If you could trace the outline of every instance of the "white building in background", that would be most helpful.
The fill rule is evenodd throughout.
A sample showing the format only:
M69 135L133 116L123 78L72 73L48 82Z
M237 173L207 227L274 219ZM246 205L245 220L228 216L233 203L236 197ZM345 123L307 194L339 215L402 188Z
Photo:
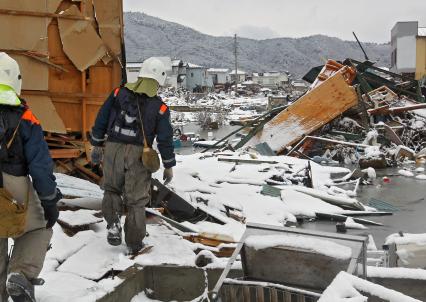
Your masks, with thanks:
M246 72L241 70L237 70L237 82L240 83L246 81L247 77L247 73ZM231 82L235 82L236 77L236 73L235 70L232 70L229 74Z
M207 74L211 81L213 85L223 85L227 83L230 83L229 69L223 68L211 68L207 69Z
M186 88L191 92L204 92L210 89L213 85L212 81L209 78L207 74L207 69L206 67L190 63L187 63L186 72Z
M266 72L262 73L253 73L252 78L253 82L254 82L262 86L262 87L273 88L283 87L289 83L289 78L287 74L286 73L276 72Z
M397 73L404 74L420 80L426 74L426 28L419 27L418 21L412 21L410 22L397 22L391 31L391 71Z
M137 79L141 68L142 63L140 62L129 62L126 64L127 80L130 83L136 82Z
M187 68L188 64L178 59L174 59L176 60L172 60L172 72L170 77L168 81L171 87L178 88L185 88L186 90L187 82L186 84Z

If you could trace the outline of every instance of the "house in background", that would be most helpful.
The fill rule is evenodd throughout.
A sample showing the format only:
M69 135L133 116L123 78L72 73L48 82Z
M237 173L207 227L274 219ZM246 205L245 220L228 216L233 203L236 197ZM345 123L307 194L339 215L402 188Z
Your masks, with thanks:
M174 59L176 60L172 60L172 71L170 77L168 81L169 86L176 88L185 88L185 90L187 85L186 82L186 78L187 68L188 64L178 59Z
M237 82L239 83L243 82L247 80L247 74L246 72L241 70L237 70ZM235 70L232 70L229 74L231 82L235 82L236 80L236 74Z
M207 74L209 78L210 78L213 85L225 85L226 83L230 83L229 69L223 68L210 68L208 69L207 70Z
M207 75L207 68L205 67L190 63L187 63L186 72L186 89L192 92L205 92L209 90L213 85L213 84L210 77L210 80Z
M130 83L136 82L137 79L139 74L142 63L134 62L129 62L126 64L127 80Z
M273 71L271 72L257 73L253 73L252 78L253 82L254 82L264 87L273 89L274 88L284 88L289 82L289 78L287 74L285 73L277 72Z
M426 76L426 28L419 27L417 20L409 22L397 22L391 31L391 71L393 72L402 74L419 80Z

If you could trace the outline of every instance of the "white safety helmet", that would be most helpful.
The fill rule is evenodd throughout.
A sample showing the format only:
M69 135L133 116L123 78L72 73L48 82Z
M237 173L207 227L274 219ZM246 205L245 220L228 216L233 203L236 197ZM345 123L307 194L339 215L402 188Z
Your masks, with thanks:
M152 57L145 60L142 65L141 68L140 72L138 76L140 78L150 78L155 80L160 84L158 85L163 86L166 80L167 76L166 71L166 67L162 61L157 58Z
M17 62L7 54L3 52L0 52L0 84L5 85L10 87L14 90L17 95L21 94L22 79L19 66Z

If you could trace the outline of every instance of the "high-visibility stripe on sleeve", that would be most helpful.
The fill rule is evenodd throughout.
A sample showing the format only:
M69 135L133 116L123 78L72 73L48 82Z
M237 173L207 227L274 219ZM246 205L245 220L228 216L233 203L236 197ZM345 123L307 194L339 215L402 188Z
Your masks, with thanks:
M167 105L163 104L162 104L159 111L160 114L164 114L167 110L168 109Z
M30 109L27 109L22 116L22 119L25 120L29 121L33 124L40 125L40 121L36 118Z
M120 90L120 87L117 87L114 92L114 97L118 97L117 96Z

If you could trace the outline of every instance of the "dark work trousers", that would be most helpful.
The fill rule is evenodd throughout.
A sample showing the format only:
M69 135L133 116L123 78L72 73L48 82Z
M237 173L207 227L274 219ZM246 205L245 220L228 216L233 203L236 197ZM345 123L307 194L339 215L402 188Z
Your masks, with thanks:
M142 242L146 234L145 213L145 207L148 203L150 199L151 179L151 174L142 164L141 158L143 147L129 144L106 142L103 164L104 181L103 182L104 196L102 204L102 211L109 227L115 223L120 223L120 217L123 212L123 207L124 201L128 211L124 225L125 239L127 246L132 249L138 249L142 247Z

